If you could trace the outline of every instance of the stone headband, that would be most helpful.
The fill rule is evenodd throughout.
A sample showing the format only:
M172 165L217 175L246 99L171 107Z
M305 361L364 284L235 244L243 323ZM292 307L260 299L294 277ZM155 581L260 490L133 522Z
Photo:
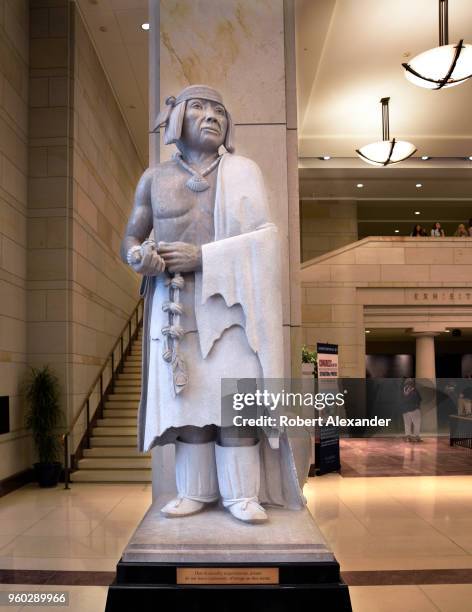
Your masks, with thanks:
M177 97L169 96L165 101L166 108L165 108L158 114L156 122L155 129L167 125L171 113L174 107L181 102L185 102L191 99L202 99L212 101L220 104L224 107L222 96L218 91L210 87L203 85L191 85L182 90Z

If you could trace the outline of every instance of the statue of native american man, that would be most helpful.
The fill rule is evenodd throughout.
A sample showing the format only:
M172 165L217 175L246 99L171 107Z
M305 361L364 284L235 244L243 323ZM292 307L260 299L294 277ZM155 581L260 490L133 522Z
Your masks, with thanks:
M221 379L250 380L283 378L281 261L277 227L271 222L262 174L255 162L234 153L234 125L220 93L205 85L192 85L166 100L165 109L158 115L156 128L164 128L164 143L177 145L172 159L145 171L137 186L135 200L122 245L122 258L138 273L144 276L143 293L145 299L142 390L138 418L138 442L140 451L147 451L156 445L175 443L177 496L160 510L167 517L179 517L197 513L221 498L223 506L237 519L251 523L265 522L268 517L264 506L271 505L300 509L304 503L291 445L285 431L269 438L262 429L248 428L221 427Z

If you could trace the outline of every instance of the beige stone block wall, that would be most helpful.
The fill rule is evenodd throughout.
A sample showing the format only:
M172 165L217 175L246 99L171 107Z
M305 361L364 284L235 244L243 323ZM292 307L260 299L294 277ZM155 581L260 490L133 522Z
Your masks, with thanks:
M27 336L28 363L38 367L48 364L59 377L62 393L62 405L67 416L68 412L69 367L68 312L67 287L70 279L69 228L69 149L67 145L70 115L71 111L68 89L71 67L68 54L69 44L68 13L69 9L67 0L31 0L29 4L30 39L29 94L28 250L27 262L28 280L28 313ZM58 96L58 85L62 85L64 95Z
M119 260L118 251L136 183L143 169L125 123L81 21L68 0L1 0L0 5L0 395L10 396L10 433L0 435L0 479L31 467L33 456L30 435L24 429L24 404L19 391L29 365L50 365L59 376L63 392L63 403L67 416L71 418L138 300L138 278Z
M27 2L23 0L3 0L0 4L0 396L9 396L10 433L0 435L0 480L29 468L31 464L31 438L24 428L24 403L19 391L26 372L27 362L27 339L26 328L27 306L26 282L27 272L26 252L27 248L27 190L28 156L28 21Z
M59 375L63 391L63 404L69 423L77 412L85 395L138 300L138 278L119 260L119 246L133 198L134 188L143 169L114 96L75 6L67 0L31 0L30 131L29 147L28 258L28 350L30 363L49 363Z
M472 327L472 314L470 308L472 296L472 238L448 238L370 237L319 257L302 265L302 322L304 343L314 348L319 341L339 343L341 376L365 376L365 327L397 327L405 329L422 325L433 330L439 330L452 326Z
M139 279L119 258L119 248L133 200L135 187L143 170L135 147L130 137L124 120L80 16L76 11L74 21L73 141L72 162L71 261L73 282L70 297L70 344L71 378L70 382L71 414L76 413L100 368L139 299L138 291ZM54 161L60 165L60 158Z
M311 349L316 349L317 342L325 342L334 343L339 345L340 376L359 376L358 367L358 356L363 347L363 335L359 333L359 319L363 314L357 302L357 293L355 287L335 287L323 281L319 282L310 278L310 282L302 282L302 333L303 343Z
M357 240L357 203L348 201L331 201L301 200L300 205L301 247L301 258L303 262L307 261L351 243Z

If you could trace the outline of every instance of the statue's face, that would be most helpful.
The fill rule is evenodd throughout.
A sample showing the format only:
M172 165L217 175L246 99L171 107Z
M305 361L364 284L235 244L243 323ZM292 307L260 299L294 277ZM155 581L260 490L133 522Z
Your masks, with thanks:
M185 113L183 121L181 140L184 145L203 150L216 151L224 142L228 125L228 121L225 109L221 104L212 101L196 98L187 101Z

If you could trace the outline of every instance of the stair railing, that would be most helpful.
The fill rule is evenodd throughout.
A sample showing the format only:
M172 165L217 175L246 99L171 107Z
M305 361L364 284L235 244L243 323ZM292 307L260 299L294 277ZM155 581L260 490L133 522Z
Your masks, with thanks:
M64 477L65 489L70 489L70 471L75 468L78 460L83 454L83 448L90 448L90 432L99 415L103 413L104 398L114 390L116 374L122 372L125 359L131 354L132 346L143 324L144 303L141 299L134 309L112 349L105 360L101 369L89 390L84 401L74 418L67 432L63 435L64 455ZM85 428L74 454L69 454L70 441L73 431L85 410ZM91 415L92 398L98 389L98 401ZM110 366L109 379L106 378L106 371ZM118 355L114 356L118 349Z

